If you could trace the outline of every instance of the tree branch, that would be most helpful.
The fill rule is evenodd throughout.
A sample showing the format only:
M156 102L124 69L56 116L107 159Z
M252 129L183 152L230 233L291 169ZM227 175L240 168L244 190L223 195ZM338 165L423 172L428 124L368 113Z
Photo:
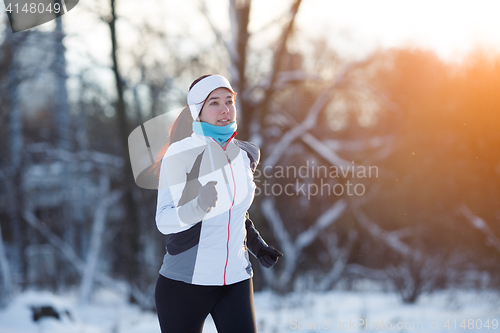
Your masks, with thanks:
M100 183L100 197L105 198L99 202L95 211L92 227L90 243L80 288L80 301L84 302L88 302L90 299L99 258L99 254L102 246L102 239L106 222L108 208L119 200L123 196L123 191L116 190L109 193L109 177L101 176Z
M3 239L1 225L0 228L0 265L2 280L3 281L2 285L2 292L4 296L0 301L0 307L4 306L11 300L13 289L14 283L13 285L12 274L6 253L4 244Z
M325 275L319 283L318 289L324 291L329 289L338 281L339 281L346 269L347 265L347 261L352 249L352 245L357 238L357 232L352 229L349 231L347 244L341 249L338 248L338 240L337 235L326 235L326 244L327 250L333 263L332 267L329 272ZM325 242L323 238L322 239Z
M282 136L279 142L275 146L275 147L268 157L263 163L263 167L271 167L277 164L277 163L283 154L288 148L291 143L297 138L301 136L316 125L317 119L320 112L329 100L333 92L344 83L345 76L353 69L369 62L372 59L370 58L360 62L353 62L346 65L342 71L338 74L329 87L322 92L316 99L314 103L309 110L307 116L301 123L294 127Z
M230 57L230 62L235 64L238 60L238 55L235 48L231 47L231 46L223 37L221 32L214 24L210 17L209 17L207 5L205 0L200 0L199 3L200 12L201 12L212 30L217 39L226 49Z
M500 253L500 240L493 232L488 225L485 220L476 215L463 203L459 208L459 210L464 216L470 224L471 226L480 231L487 237L488 244L495 248Z
M273 64L269 80L269 88L270 89L266 90L264 99L263 99L261 107L266 108L271 96L274 92L273 87L278 75L278 73L280 70L280 63L286 50L286 45L288 40L291 35L295 21L295 19L302 1L303 0L296 0L292 6L290 10L291 16L290 20L288 24L284 30L273 59Z
M47 238L50 243L70 265L72 265L82 277L85 273L85 264L81 258L76 254L71 246L70 246L54 233L44 224L37 218L29 204L28 203L23 211L23 218L34 228ZM119 283L114 279L107 275L97 271L94 279L103 285L120 293L131 293L137 301L149 299L143 295L138 288L133 288L129 285ZM151 304L139 304L144 308L149 308ZM115 195L119 196L122 195L118 193Z
M284 263L284 267L277 280L274 277L274 272L267 270L263 271L264 277L269 284L279 288L284 288L291 280L297 266L299 256L304 248L310 245L318 236L321 231L325 229L341 217L347 206L347 202L342 199L337 201L332 207L327 210L317 219L313 225L303 232L293 241L290 236L289 232L285 228L284 223L275 207L274 200L267 198L262 201L261 205L263 214L269 223L275 236L278 240L283 251L284 255L283 259Z
M359 206L354 206L352 211L360 225L370 232L371 235L377 239L383 240L388 246L397 252L407 257L412 258L419 260L423 257L421 252L417 250L411 249L410 247L400 240L400 235L396 232L388 232L379 227L376 223L373 222L364 214Z

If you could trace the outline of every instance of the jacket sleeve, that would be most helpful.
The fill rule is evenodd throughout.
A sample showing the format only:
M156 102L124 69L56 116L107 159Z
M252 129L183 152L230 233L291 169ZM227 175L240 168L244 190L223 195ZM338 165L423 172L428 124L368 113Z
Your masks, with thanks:
M160 171L156 216L156 222L158 230L163 234L167 234L179 232L185 230L194 224L201 221L208 213L202 210L198 205L197 197L184 204L178 205L187 181L186 168L181 159L174 156L169 156L167 151L166 155L162 160Z
M247 211L246 216L245 227L247 232L247 236L246 243L248 249L252 254L253 256L257 258L257 254L260 249L264 247L268 246L267 244L260 235L258 231L256 229L253 223L250 219L248 212Z

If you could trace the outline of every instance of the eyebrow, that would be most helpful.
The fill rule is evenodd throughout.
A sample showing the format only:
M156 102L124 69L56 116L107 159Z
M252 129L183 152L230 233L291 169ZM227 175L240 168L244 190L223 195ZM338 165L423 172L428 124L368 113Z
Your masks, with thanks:
M209 101L213 99L220 99L220 97L212 97L207 100ZM231 98L232 100L233 96L232 95L228 95L227 94L226 99L229 98Z

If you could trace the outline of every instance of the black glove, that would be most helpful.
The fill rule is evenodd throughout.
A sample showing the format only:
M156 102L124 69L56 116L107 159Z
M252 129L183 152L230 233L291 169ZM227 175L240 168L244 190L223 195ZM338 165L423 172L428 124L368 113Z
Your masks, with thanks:
M266 267L264 268L269 268L275 265L279 258L283 256L283 254L272 246L264 246L258 251L257 256L262 266Z

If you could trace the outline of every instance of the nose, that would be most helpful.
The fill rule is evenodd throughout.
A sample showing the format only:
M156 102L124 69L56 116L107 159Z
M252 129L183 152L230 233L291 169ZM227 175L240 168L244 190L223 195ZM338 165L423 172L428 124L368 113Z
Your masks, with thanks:
M229 112L229 109L227 105L225 104L223 104L220 111L221 114L225 114Z

